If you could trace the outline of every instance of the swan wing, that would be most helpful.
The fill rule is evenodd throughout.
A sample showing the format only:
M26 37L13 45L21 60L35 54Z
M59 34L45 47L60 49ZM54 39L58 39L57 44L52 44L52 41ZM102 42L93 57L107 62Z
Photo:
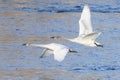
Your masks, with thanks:
M94 41L95 41L95 39L102 33L100 32L94 32L96 33L92 33L88 34L82 38L83 40Z
M91 19L91 15L90 10L88 5L85 5L81 14L81 17L79 21L79 36L84 35L91 33L92 33L92 28Z
M70 49L64 48L60 48L62 49L55 50L54 53L54 59L60 62L64 60L65 57L69 50Z
M47 55L53 54L53 50L47 48L45 49L44 49L41 56L39 57L42 58L45 56L49 56Z

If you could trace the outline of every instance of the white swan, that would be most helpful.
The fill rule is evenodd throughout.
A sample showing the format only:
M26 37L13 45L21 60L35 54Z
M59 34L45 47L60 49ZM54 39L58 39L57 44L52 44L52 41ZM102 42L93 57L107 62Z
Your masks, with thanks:
M66 39L73 42L81 44L87 46L91 46L92 47L96 46L103 47L103 45L95 41L95 39L102 33L100 32L93 32L91 21L91 17L90 10L88 5L85 5L82 12L81 17L79 21L79 36L76 38L70 39L64 38ZM58 38L56 37L50 37L53 38Z
M70 50L67 46L60 44L55 43L45 44L29 44L27 43L22 45L29 46L33 46L46 48L43 50L42 56L41 54L40 58L41 58L50 54L54 54L54 59L60 62L64 60L64 59L68 52L69 53L77 53L77 51Z

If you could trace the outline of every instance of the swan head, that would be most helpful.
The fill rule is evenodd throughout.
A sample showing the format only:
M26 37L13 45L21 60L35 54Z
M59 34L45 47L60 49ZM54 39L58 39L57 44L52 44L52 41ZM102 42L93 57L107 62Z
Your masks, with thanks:
M99 47L103 47L104 46L100 43L96 42L94 42L95 46Z
M69 53L78 53L78 52L74 50L70 50L69 48Z
M25 46L29 46L31 44L27 43L25 43L21 45Z
M58 39L62 37L58 36L52 36L49 38L54 39Z

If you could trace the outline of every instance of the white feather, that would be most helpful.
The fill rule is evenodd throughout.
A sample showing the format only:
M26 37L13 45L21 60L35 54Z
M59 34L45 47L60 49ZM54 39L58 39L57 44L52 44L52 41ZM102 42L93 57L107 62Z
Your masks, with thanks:
M45 49L44 49L41 56L39 57L42 58L45 56L49 56L47 55L53 54L53 50L47 48Z
M85 5L82 12L81 17L79 21L79 36L84 35L91 33L92 33L92 29L91 20L91 15L90 10L88 6L89 5Z
M69 48L67 46L60 44L54 43L50 43L52 44L25 44L28 46L34 46L46 48L43 52L41 56L42 57L46 55L51 54L51 51L53 55L54 53L54 59L60 62L63 61L66 55L69 51Z
M95 41L95 39L102 33L100 32L95 32L97 33L93 32L95 33L91 33L87 35L85 35L82 39L84 40Z
M60 48L62 49L54 50L54 59L60 62L64 60L65 57L69 51L69 49L67 48Z
M81 17L79 21L79 36L75 38L71 39L64 38L66 39L73 42L81 44L87 46L91 46L92 47L96 46L101 45L101 47L103 46L99 43L94 41L96 40L95 39L101 34L98 32L93 32L91 21L91 15L90 10L88 5L85 5L81 14ZM99 45L96 45L97 44Z

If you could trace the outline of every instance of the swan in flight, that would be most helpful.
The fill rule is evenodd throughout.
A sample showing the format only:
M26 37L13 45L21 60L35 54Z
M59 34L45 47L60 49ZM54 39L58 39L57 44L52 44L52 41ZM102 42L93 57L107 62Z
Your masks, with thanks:
M90 10L88 5L85 5L82 11L80 20L79 21L79 36L75 38L71 39L69 39L65 38L65 39L70 41L73 42L81 44L87 46L91 46L92 47L96 46L103 47L103 45L95 41L95 39L102 33L100 32L93 32L91 21L91 15ZM53 37L55 36L51 37L51 38L55 38L55 39L58 37Z
M45 44L31 44L27 43L22 45L27 46L33 46L46 48L43 50L41 57L40 55L40 59L41 58L48 55L53 54L54 54L54 59L60 62L64 60L64 59L68 52L69 53L77 53L77 51L70 50L67 46L60 44L55 43Z

